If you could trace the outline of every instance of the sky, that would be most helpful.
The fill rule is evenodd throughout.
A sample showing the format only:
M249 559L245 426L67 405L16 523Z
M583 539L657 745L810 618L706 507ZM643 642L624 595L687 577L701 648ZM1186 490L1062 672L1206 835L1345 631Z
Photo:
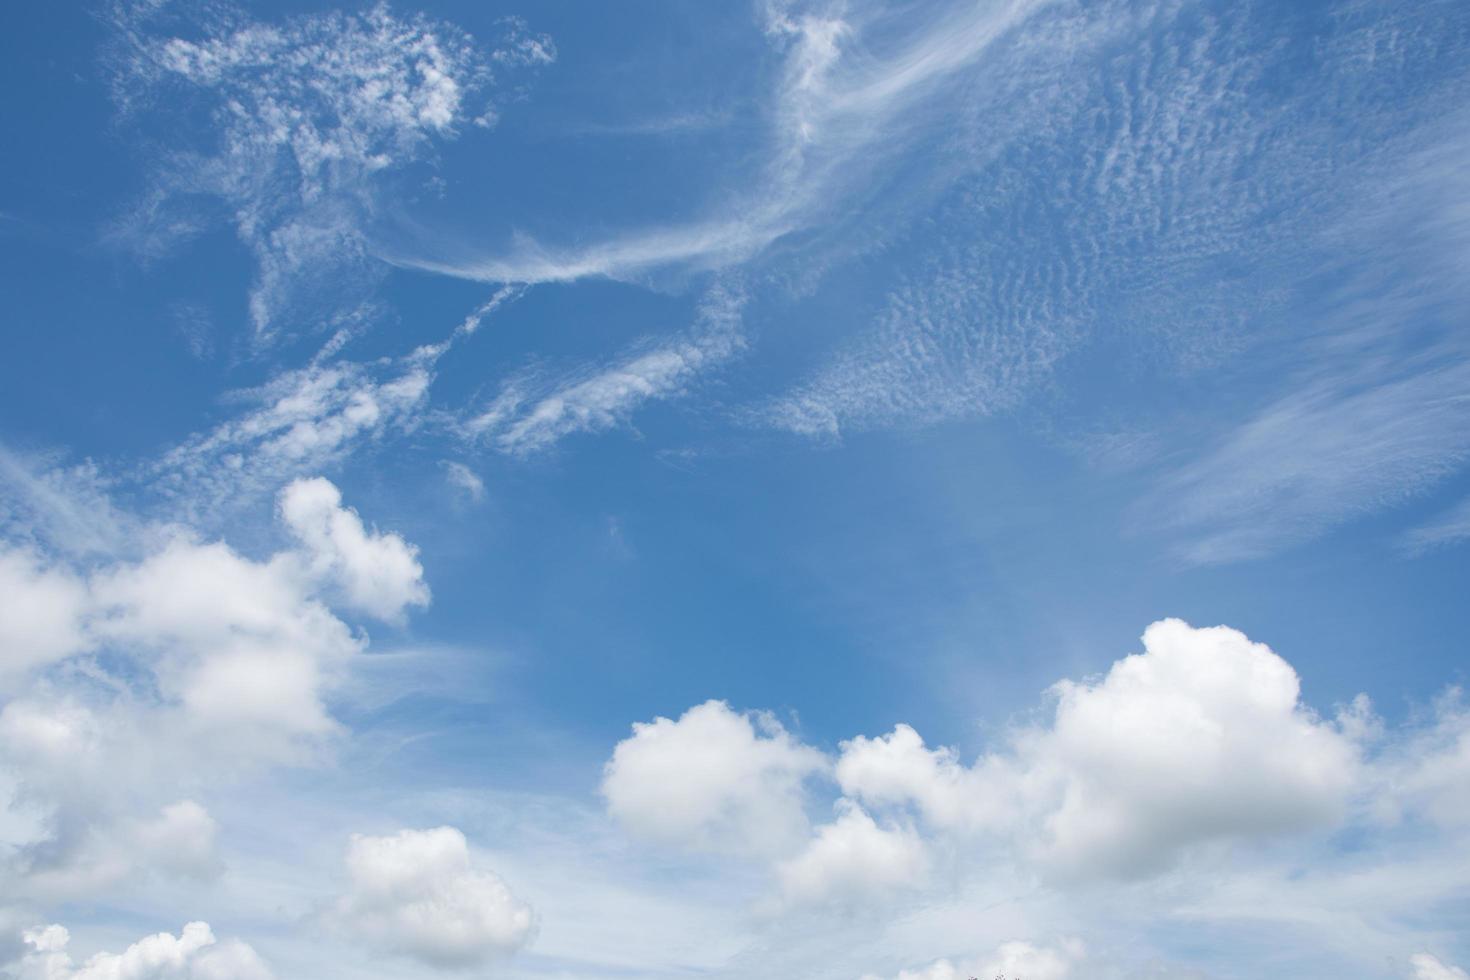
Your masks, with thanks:
M0 27L0 976L21 980L422 980L427 978L1009 980L1467 980L1470 956L1470 274L1470 7L1457 0L927 0L538 0L87 1L8 5Z

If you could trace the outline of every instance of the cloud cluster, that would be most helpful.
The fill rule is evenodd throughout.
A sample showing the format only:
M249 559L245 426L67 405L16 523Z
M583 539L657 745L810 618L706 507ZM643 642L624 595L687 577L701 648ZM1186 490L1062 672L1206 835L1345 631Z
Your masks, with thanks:
M30 951L19 962L18 980L273 980L272 972L250 946L237 940L218 941L207 922L191 922L184 926L179 935L160 933L143 938L119 954L98 953L77 966L66 951L70 938L68 930L58 924L26 932L23 938Z
M1012 729L1002 745L966 765L953 749L928 747L914 727L900 724L889 734L843 741L834 759L799 742L768 717L738 714L721 701L698 705L679 719L638 724L608 762L602 788L610 813L632 831L692 850L731 849L766 857L785 901L799 906L873 902L932 884L939 862L1014 868L1058 883L1150 879L1185 862L1306 832L1329 833L1349 820L1368 821L1365 832L1422 820L1459 827L1470 764L1470 716L1453 693L1439 704L1434 723L1401 733L1388 744L1363 697L1326 720L1301 703L1298 675L1277 653L1228 627L1197 628L1167 619L1145 630L1142 651L1117 661L1103 677L1054 685L1047 719ZM813 826L809 816L824 785L838 789L835 819Z
M0 570L10 587L0 591L0 621L8 625L0 658L11 697L0 706L0 771L15 780L16 801L35 817L35 826L0 868L12 897L95 894L146 868L166 873L203 875L218 867L213 853L214 821L200 804L177 796L178 788L260 765L308 760L339 728L324 701L367 641L334 613L322 596L340 593L345 604L391 620L429 597L412 548L396 535L368 531L325 480L291 485L282 495L282 510L304 545L259 561L176 528L160 530L160 540L142 557L85 568L11 549L0 551Z
M208 196L223 202L238 235L256 258L257 274L248 303L257 341L268 341L285 311L313 299L320 315L351 305L377 274L363 228L376 209L377 187L385 175L423 158L435 141L453 139L462 124L492 125L498 108L483 95L496 81L496 73L536 68L555 60L554 44L515 19L501 20L499 41L484 49L458 28L423 17L398 17L381 3L357 14L321 13L269 24L234 15L202 18L202 38L158 34L159 4L122 7L117 26L122 40L115 61L119 99L128 110L167 100L188 106L202 105L211 113L218 139L214 146L179 148L158 164L156 188L130 221L127 233L138 243L159 243L200 225L188 199ZM322 295L341 300L322 308Z
M334 905L328 916L331 923L374 947L416 958L433 966L466 968L517 950L532 938L536 922L531 908L515 897L497 875L473 867L464 834L449 826L429 830L403 830L391 836L353 836L346 858L349 889Z

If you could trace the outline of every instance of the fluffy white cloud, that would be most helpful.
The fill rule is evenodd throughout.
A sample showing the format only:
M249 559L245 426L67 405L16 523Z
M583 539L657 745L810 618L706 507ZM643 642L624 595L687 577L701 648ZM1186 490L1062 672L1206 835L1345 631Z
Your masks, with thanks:
M952 748L929 748L911 726L900 724L888 735L844 741L835 767L764 715L740 715L716 700L692 708L679 719L637 724L606 766L603 790L610 812L632 830L676 845L737 850L770 857L783 894L792 902L856 901L924 883L936 847L951 857L975 861L989 850L1056 877L1140 877L1160 872L1200 845L1265 839L1337 824L1367 785L1389 781L1416 811L1443 818L1461 808L1470 729L1450 698L1442 706L1439 724L1414 736L1413 762L1394 756L1370 768L1363 754L1376 725L1363 698L1333 720L1323 720L1300 702L1297 673L1270 649L1227 627L1196 629L1179 620L1163 620L1144 631L1143 652L1121 659L1101 678L1055 684L1051 719L1012 732L1003 746L966 766ZM806 780L829 771L841 791L835 820L816 828L800 852L790 841L806 829Z
M293 481L281 494L280 507L286 525L307 549L314 574L337 583L349 605L385 621L400 620L407 606L426 606L430 598L415 548L393 533L368 532L356 511L342 506L341 492L328 480L318 478Z
M27 932L23 937L30 950L19 965L19 980L271 980L273 974L250 946L236 940L218 942L207 922L191 922L177 935L159 933L142 939L119 954L99 953L77 966L66 951L70 936L65 927L53 925Z
M346 861L350 889L332 909L331 921L369 944L441 967L467 967L517 950L531 938L536 923L532 909L513 895L499 876L473 867L464 834L450 826L429 830L404 830L390 837L353 836Z
M1393 822L1412 817L1424 817L1444 827L1470 827L1470 713L1460 689L1452 687L1439 698L1428 723L1407 737L1389 745L1374 762L1373 810L1381 817Z
M912 829L899 826L881 827L857 805L845 800L839 802L837 819L818 828L813 839L799 855L776 866L784 898L796 904L861 902L880 898L898 889L912 888L922 882L930 863L923 841Z
M81 615L87 601L85 585L68 571L44 568L36 555L24 550L0 551L0 693L14 679L36 668L71 655L84 647L86 642L81 626Z
M1410 963L1414 971L1414 980L1466 980L1470 978L1470 974L1456 966L1445 963L1432 954L1426 953L1420 953L1411 957Z
M1323 721L1299 702L1299 679L1289 664L1266 647L1227 627L1196 629L1176 619L1152 624L1144 634L1144 652L1116 662L1105 677L1093 682L1062 681L1052 689L1057 704L1051 724L1017 732L1008 751L989 754L967 769L950 750L928 750L913 730L903 725L885 738L847 742L836 771L845 793L875 806L910 804L937 830L995 831L1015 836L1054 872L1135 875L1162 870L1189 846L1212 840L1270 835L1329 825L1340 816L1360 772L1360 749L1348 724Z
M900 971L895 980L965 980L976 977L1003 977L1009 980L1066 980L1081 961L1084 953L1081 943L1067 942L1056 948L1038 947L1026 942L1014 941L1002 944L990 955L956 963L947 959L938 960L924 968ZM862 980L880 980L876 975L868 975Z
M687 847L773 855L791 850L806 832L803 781L827 765L821 753L796 741L770 714L738 714L725 702L712 700L687 710L677 721L661 717L649 723L635 723L633 736L619 743L605 768L602 791L611 813L627 827L644 836Z
M9 661L17 695L0 705L0 770L34 819L24 839L14 839L0 869L0 892L52 899L97 894L147 869L197 877L217 872L214 818L181 792L267 764L310 761L340 730L325 702L365 643L321 599L323 590L386 616L427 595L412 547L394 535L368 533L355 513L342 508L336 488L321 480L293 487L288 510L305 545L259 561L242 555L223 542L202 542L178 528L166 529L146 556L89 569L49 570L28 555L0 563L17 584L14 596L64 596L43 609L39 628L24 626L37 639Z

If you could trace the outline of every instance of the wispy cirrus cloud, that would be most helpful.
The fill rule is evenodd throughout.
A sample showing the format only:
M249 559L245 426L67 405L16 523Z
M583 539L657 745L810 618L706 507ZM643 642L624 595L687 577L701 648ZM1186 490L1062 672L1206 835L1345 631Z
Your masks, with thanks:
M611 363L550 380L524 376L507 381L488 406L464 420L458 427L471 441L483 441L502 452L519 456L544 450L572 433L603 431L625 423L640 405L680 396L702 374L729 360L745 346L740 327L744 295L739 289L716 284L700 303L695 325L672 340L644 344Z
M782 236L826 223L874 183L873 172L892 164L921 132L903 122L904 113L933 94L1031 13L1047 5L1043 0L1010 0L1002 4L945 11L900 22L875 5L769 2L759 8L760 26L782 59L769 96L766 137L758 160L743 189L711 195L720 202L697 220L638 228L589 246L561 246L519 233L509 250L447 249L441 242L399 247L384 253L396 264L475 280L506 283L564 282L590 277L636 280L663 269L718 270L747 263Z
M1434 350L1429 362L1406 368L1366 364L1359 370L1304 380L1297 389L1272 402L1234 429L1213 449L1170 473L1145 502L1152 522L1182 536L1181 555L1192 562L1215 563L1259 557L1300 542L1343 522L1412 499L1460 468L1470 456L1470 361L1451 349ZM1444 525L1410 533L1410 540L1420 546L1455 537L1453 514Z
M1418 554L1470 540L1470 499L1465 499L1432 520L1409 530L1401 536L1400 543L1409 554Z
M112 59L119 103L130 116L171 103L204 108L214 122L210 138L201 146L165 145L149 193L118 226L117 235L145 250L167 247L213 220L197 202L216 201L257 263L248 306L256 343L268 343L285 315L329 317L338 307L355 305L381 272L371 255L364 227L377 210L380 185L388 176L430 156L436 142L454 140L464 125L491 126L496 121L499 74L537 68L555 60L555 44L514 18L500 21L500 36L483 47L461 29L423 16L396 16L384 2L357 14L328 13L295 17L278 23L255 21L228 8L209 7L177 15L165 4L122 4L114 10L119 37ZM191 36L169 36L165 27L181 21Z
M494 312L523 295L520 287L503 287L476 308L441 341L422 345L401 356L354 362L339 355L351 338L350 330L339 331L306 367L280 372L261 386L228 394L224 401L238 412L212 428L189 437L146 466L137 477L196 520L256 500L290 480L332 468L369 446L414 431L431 419L430 396L438 363L460 344L474 335Z

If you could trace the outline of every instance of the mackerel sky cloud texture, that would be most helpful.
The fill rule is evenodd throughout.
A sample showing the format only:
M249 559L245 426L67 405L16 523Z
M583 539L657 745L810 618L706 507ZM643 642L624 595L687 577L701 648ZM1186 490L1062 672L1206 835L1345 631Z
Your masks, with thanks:
M729 4L386 0L76 0L22 6L0 34L7 144L0 178L0 977L15 980L424 980L439 976L867 980L1294 977L1464 980L1470 954L1470 705L1466 704L1470 519L1470 8L1453 1L744 0Z

